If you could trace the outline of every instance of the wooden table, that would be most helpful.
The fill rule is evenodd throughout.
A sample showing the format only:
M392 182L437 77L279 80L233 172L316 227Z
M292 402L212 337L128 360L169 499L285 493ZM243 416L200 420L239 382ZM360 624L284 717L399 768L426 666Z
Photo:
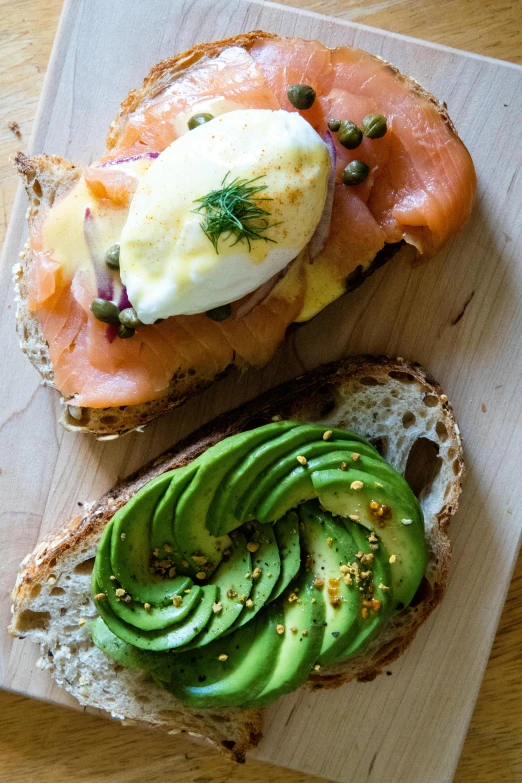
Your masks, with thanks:
M75 782L135 783L174 774L178 783L210 783L255 780L262 776L266 783L296 783L309 777L252 761L245 767L235 767L217 755L213 749L197 747L190 742L116 724L7 693L0 693L0 713L3 717L0 738L0 783L22 783L30 779L38 783L64 783ZM513 782L522 780L522 603L522 556L518 561L504 611L455 780L459 783ZM522 8L520 0L383 0L287 0L288 4L516 62L522 62ZM0 238L4 236L17 182L7 156L27 145L63 0L0 0L0 176L2 187Z

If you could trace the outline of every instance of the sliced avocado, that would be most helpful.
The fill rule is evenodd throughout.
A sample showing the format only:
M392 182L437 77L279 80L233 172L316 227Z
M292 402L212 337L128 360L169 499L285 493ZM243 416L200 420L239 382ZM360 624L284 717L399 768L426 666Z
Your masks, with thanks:
M288 602L288 594L284 594L282 602L283 612L281 623L284 628L282 635L283 641L268 680L263 688L255 698L249 698L240 705L249 710L264 707L281 696L294 690L305 682L316 661L321 649L324 634L325 606L323 596L313 585L313 575L306 571L296 582L295 586L298 590L299 601ZM273 616L279 609L280 601L268 605L265 611Z
M175 538L174 521L178 500L199 469L199 463L197 459L187 466L174 470L170 484L155 509L151 525L150 542L151 551L156 551L158 559L165 559L171 561L176 569L177 574L185 574L194 577L198 569L187 562Z
M252 622L245 625L233 634L217 640L199 650L178 654L173 657L168 670L169 677L168 682L160 682L163 686L184 702L195 708L212 708L236 706L260 692L270 675L282 644L275 628L282 617L275 612L262 612ZM160 672L161 678L165 678L165 672Z
M249 504L250 496L257 486L260 477L278 460L290 451L299 447L310 441L316 441L321 439L324 430L319 431L316 425L293 423L292 428L252 449L245 458L231 469L218 489L213 501L210 513L214 518L224 518L231 514L237 519L243 521L248 521L244 508Z
M293 578L298 574L301 562L301 551L299 535L299 519L296 512L292 510L287 515L276 522L273 527L274 533L279 551L281 567L279 576L274 585L267 602L271 602L277 599L290 583Z
M201 598L201 588L193 586L191 580L186 577L177 577L162 580L147 573L147 583L140 585L140 594L148 584L151 588L147 595L154 595L155 603L151 597L147 601L150 607L146 608L131 595L131 600L127 600L127 595L120 597L117 592L123 589L112 573L111 554L111 545L113 533L113 527L110 523L105 529L99 544L93 575L100 592L104 593L113 612L123 621L144 631L159 630L180 622L192 611L195 605ZM172 600L174 596L182 597L183 603L179 606L175 606ZM192 588L188 595L183 591Z
M261 525L257 523L250 523L253 531L248 542L259 548L251 554L251 591L249 597L253 604L246 602L243 610L231 627L231 630L238 628L252 620L267 601L279 576L281 566L279 550L272 525Z
M122 640L143 650L162 651L179 647L190 641L205 627L212 613L212 607L216 599L218 589L214 586L208 585L201 589L201 598L192 611L180 624L169 626L163 630L149 631L141 630L125 622L113 612L107 600L94 598L95 605L99 613L111 631ZM95 596L101 592L98 584L94 581L93 590Z
M354 562L359 548L350 533L327 512L322 512L316 500L302 505L299 509L299 516L302 523L300 534L303 552L306 556L306 566L312 573L315 578L323 581L323 586L315 589L321 592L324 598L326 611L324 636L317 662L323 666L335 662L338 652L344 649L357 633L360 610L361 595L356 584L345 584L341 567Z
M210 537L223 535L238 526L238 522L233 516L230 509L224 509L225 517L219 518L209 512L216 494L228 473L242 463L252 449L261 444L271 440L287 430L296 426L291 422L276 422L226 438L210 448L199 457L199 470L179 500L176 516L176 536L181 546L183 538L189 541L187 545L189 554L199 545L197 541L189 543L193 527L199 529L204 528ZM183 536L178 535L178 531L183 533Z
M217 586L217 603L221 608L213 612L206 626L186 647L191 648L202 647L226 632L238 618L244 610L245 599L250 596L252 589L252 580L250 574L252 569L250 553L247 548L247 542L245 536L240 533L233 533L229 557L223 560L210 579L210 584Z
M273 488L266 488L266 492L261 501L252 511L260 521L277 520L291 508L295 508L301 503L316 497L316 492L311 477L314 471L332 468L340 469L342 464L349 465L353 464L352 454L357 453L358 459L365 445L351 442L330 440L326 442L315 442L306 446L298 456L297 453L290 454L286 460L281 460L275 469L278 477L273 477ZM300 465L297 456L304 457L307 461L305 465Z
M396 604L409 605L420 583L425 571L427 560L423 515L417 500L402 476L387 465L386 478L381 470L383 464L375 461L375 465L368 466L366 470L351 469L347 471L335 470L318 471L312 474L312 481L321 505L332 513L346 518L352 516L359 517L360 524L378 535L390 556L395 556L392 568L392 589ZM380 518L372 513L370 505L373 501L389 508L390 518Z
M365 530L356 523L347 520L347 527L357 545L359 551L374 556L373 562L368 566L373 572L372 582L373 586L373 592L371 598L378 600L381 606L376 612L370 607L364 607L362 598L358 613L356 633L343 649L337 649L335 661L339 662L364 653L368 645L377 634L393 612L394 605L392 588L386 591L386 587L390 587L391 577L390 566L388 562L388 553L381 543L376 551L371 549ZM366 609L366 616L363 618L363 609Z
M99 649L119 664L127 668L139 668L147 670L152 670L159 666L164 654L141 650L130 644L121 640L112 633L101 617L98 617L94 620L89 622L89 627L91 631L93 642Z
M111 539L110 561L113 575L124 590L128 592L136 602L158 604L165 602L166 585L165 580L150 573L151 558L150 533L151 522L157 505L167 490L173 477L173 472L168 472L149 482L116 513L109 524Z

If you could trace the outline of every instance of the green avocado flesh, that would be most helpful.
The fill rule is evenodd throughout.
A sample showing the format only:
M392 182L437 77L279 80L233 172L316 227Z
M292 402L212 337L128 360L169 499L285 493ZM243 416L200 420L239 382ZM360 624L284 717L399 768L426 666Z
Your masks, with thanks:
M393 613L410 604L424 575L427 559L422 510L407 483L364 439L350 432L314 425L282 420L224 439L185 467L173 470L147 483L109 522L99 542L92 579L93 597L100 616L89 626L96 646L123 667L149 670L155 682L186 704L199 709L225 707L259 708L298 688L311 673L363 654Z

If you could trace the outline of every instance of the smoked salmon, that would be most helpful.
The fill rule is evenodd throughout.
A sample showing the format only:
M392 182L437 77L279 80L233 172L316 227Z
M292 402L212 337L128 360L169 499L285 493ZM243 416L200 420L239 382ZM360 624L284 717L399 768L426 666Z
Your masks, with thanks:
M135 405L166 395L175 373L197 373L199 379L213 379L233 363L261 367L271 359L291 322L307 320L344 292L346 278L359 266L366 268L385 244L404 241L416 247L420 258L430 258L463 224L470 214L476 183L472 160L440 106L417 85L401 76L392 66L365 52L347 47L330 50L318 42L260 35L240 45L225 42L217 55L200 57L141 100L112 133L110 148L98 163L84 169L81 187L121 226L139 180L130 169L118 168L118 162L156 156L186 131L187 117L210 106L215 114L242 108L298 111L287 98L287 89L294 84L309 84L317 95L312 108L299 112L324 139L330 117L360 124L366 115L376 113L386 116L387 132L381 139L364 138L358 149L348 150L334 134L335 181L328 239L315 259L300 258L251 311L238 317L236 303L228 320L213 321L204 314L171 317L160 323L138 328L132 339L114 339L114 329L94 318L89 306L97 294L96 274L87 268L62 263L46 248L42 238L47 211L42 210L31 219L30 234L33 262L27 273L28 306L39 322L49 348L56 386L71 405L95 408ZM342 172L349 162L363 159L371 172L363 183L350 188L342 184ZM86 213L84 231L95 231L96 214Z

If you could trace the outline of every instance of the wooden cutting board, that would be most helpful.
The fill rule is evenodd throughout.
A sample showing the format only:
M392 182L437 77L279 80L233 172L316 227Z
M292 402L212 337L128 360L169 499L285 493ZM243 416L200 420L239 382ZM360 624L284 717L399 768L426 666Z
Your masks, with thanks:
M345 297L289 339L269 368L228 379L142 433L104 444L65 432L56 423L59 396L39 385L39 377L18 349L9 269L24 241L25 197L18 195L3 256L0 375L4 381L0 434L1 548L2 553L0 621L4 629L9 620L9 595L20 559L45 535L77 509L77 502L96 498L116 481L213 416L304 370L349 352L386 352L423 362L440 381L455 405L465 439L468 473L461 509L451 528L454 548L453 572L446 600L427 624L408 653L372 685L351 684L331 693L289 695L266 713L265 738L256 756L264 760L349 783L437 783L451 779L481 680L516 555L522 522L517 500L522 450L521 391L522 199L522 152L518 127L522 109L522 68L509 64L274 5L235 0L150 0L147 4L116 0L69 0L61 20L36 123L32 150L57 153L86 164L103 150L103 136L122 99L156 61L194 43L257 28L284 34L318 38L328 45L353 44L382 55L448 103L450 113L475 160L479 176L479 199L470 225L436 260L415 270L401 260L375 275L357 294ZM0 685L39 698L75 704L34 665L39 654L33 645L0 636Z

